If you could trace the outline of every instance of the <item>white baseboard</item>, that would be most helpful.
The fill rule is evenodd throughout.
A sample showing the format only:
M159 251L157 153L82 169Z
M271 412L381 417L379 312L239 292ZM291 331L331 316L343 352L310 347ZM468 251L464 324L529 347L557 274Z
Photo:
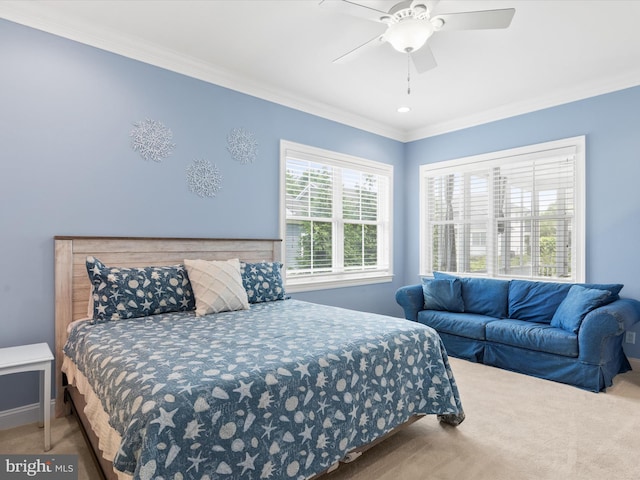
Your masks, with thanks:
M27 424L38 422L40 418L40 414L39 403L35 403L0 412L0 430L4 430ZM54 418L55 414L55 399L52 399L50 404L51 410L51 418Z

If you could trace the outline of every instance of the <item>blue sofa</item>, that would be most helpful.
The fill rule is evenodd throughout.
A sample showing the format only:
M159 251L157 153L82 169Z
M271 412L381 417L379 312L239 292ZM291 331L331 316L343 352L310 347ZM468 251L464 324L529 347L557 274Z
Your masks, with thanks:
M577 284L461 277L435 272L433 278L424 278L421 284L402 287L396 293L396 300L403 309L407 319L428 325L439 333L449 355L575 386L598 393L610 386L615 375L632 369L622 349L623 333L640 319L640 301L619 297L622 284Z

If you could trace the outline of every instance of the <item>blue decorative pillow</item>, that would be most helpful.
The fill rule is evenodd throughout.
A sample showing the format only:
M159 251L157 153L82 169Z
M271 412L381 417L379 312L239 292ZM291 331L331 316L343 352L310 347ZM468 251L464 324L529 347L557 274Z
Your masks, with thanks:
M534 281L526 280L511 280L509 290L508 308L509 318L527 321L532 321L542 323L550 323L558 307L567 295L571 285L567 283Z
M573 285L566 296L557 309L551 321L551 326L559 328L575 333L577 333L584 317L592 310L608 303L608 299L612 294L610 290L586 288L578 285Z
M589 284L583 283L585 284L577 284L585 288L607 290L611 292L611 294L606 300L605 304L608 304L619 299L619 294L621 290L625 286L622 284Z
M93 323L101 323L113 320L141 317L155 314L179 311L189 311L195 309L195 299L187 273L183 265L154 267L132 268L107 267L96 258L89 256L86 260L86 266L89 278L93 288Z
M243 285L247 293L249 303L257 303L281 300L285 299L285 291L281 273L282 263L278 262L267 262L249 263L241 262L240 267Z
M424 308L428 310L435 310L455 312L461 313L464 312L464 305L462 297L461 283L458 278L450 279L425 279L422 280L422 286L424 298Z
M510 282L506 280L488 278L462 277L460 279L462 286L462 297L464 304L465 312L485 315L497 318L506 318L507 314L509 287ZM440 272L434 272L435 279L454 279L459 277Z

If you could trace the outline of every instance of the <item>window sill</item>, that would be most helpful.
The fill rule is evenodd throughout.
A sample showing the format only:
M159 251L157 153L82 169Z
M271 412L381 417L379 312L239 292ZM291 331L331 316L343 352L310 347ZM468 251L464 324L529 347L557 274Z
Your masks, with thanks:
M383 274L378 273L368 276L360 276L357 278L350 278L346 276L333 276L325 278L318 277L313 279L306 278L304 279L287 279L285 285L285 289L287 293L294 293L356 286L361 286L374 284L391 282L393 279L393 274Z

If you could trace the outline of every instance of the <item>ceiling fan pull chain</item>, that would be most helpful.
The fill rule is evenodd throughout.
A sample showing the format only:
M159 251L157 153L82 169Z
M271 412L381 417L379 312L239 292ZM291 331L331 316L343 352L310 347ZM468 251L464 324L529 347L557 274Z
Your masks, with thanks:
M407 79L408 85L407 89L407 93L409 96L411 92L410 85L410 55L411 55L408 51L407 56Z

